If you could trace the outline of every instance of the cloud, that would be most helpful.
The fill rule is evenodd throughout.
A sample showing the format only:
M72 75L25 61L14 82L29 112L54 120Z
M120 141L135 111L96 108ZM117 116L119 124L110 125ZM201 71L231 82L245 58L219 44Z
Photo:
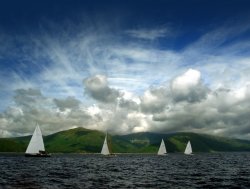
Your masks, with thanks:
M149 113L153 113L162 112L167 104L169 99L168 94L168 93L167 89L162 87L163 88L157 88L145 91L144 95L141 98L141 108L142 112Z
M121 108L134 111L139 111L139 107L141 102L140 98L134 95L130 92L126 91L120 91L120 97L118 99L118 108Z
M64 99L54 99L44 96L39 89L19 89L15 91L15 104L0 115L0 128L2 136L21 136L33 132L34 128L35 122L39 122L46 135L61 130L76 127L84 127L92 129L96 129L118 134L144 131L163 132L167 132L186 131L237 137L242 138L247 138L249 131L249 120L248 116L250 112L248 111L250 95L250 85L235 89L220 88L216 90L208 90L205 86L206 92L206 99L204 95L196 100L189 100L193 93L199 94L202 85L201 74L198 70L190 69L182 74L172 79L168 86L161 86L148 89L143 95L139 96L129 92L115 90L115 97L112 93L113 89L108 85L107 77L100 75L95 75L84 80L85 84L85 88L90 96L96 99L97 104L88 106L73 97L67 97ZM111 101L107 98L96 97L92 94L97 92L104 93L115 98ZM180 93L185 94L183 99L177 101L175 95ZM174 94L173 90L176 90ZM105 91L111 91L107 93Z
M232 24L232 20L229 21L225 21L225 23L224 24L204 33L199 39L188 46L186 50L189 52L193 52L195 51L201 53L213 55L224 54L228 53L230 51L231 53L227 55L230 56L234 55L243 50L245 45L247 45L245 40L239 36L245 35L248 31L249 33L250 26L249 21L236 22L236 19L233 27ZM240 40L235 40L238 36ZM236 48L239 47L238 49Z
M170 29L164 28L160 28L162 29L143 29L131 30L127 30L126 33L132 37L146 40L153 40L164 37L170 37L168 36L172 35L172 31Z
M17 89L15 92L15 101L13 105L0 114L0 129L3 136L21 136L31 134L34 130L36 122L40 124L43 131L45 135L53 133L57 131L68 129L77 126L81 126L85 125L88 126L91 122L95 121L94 117L90 114L84 109L80 108L81 103L76 99L72 97L68 97L64 99L54 99L44 96L39 89L27 88L29 89Z
M176 130L183 131L192 131L205 133L210 134L214 134L224 136L231 136L242 138L247 138L249 131L247 126L250 123L246 115L250 112L244 107L249 107L249 101L245 100L249 98L249 94L246 90L240 95L239 99L238 93L243 89L232 90L224 89L221 89L208 93L207 98L203 99L197 103L185 101L173 103L170 106L170 107L159 113L155 113L152 118L154 121L151 128L155 128L158 132L162 131L175 132Z
M14 100L17 105L23 108L27 108L28 109L37 107L35 108L37 108L43 105L44 101L46 101L46 100L43 96L40 90L38 89L33 88L29 88L27 89L19 89L15 90Z
M84 79L83 83L85 87L85 92L92 97L97 100L104 103L112 103L116 102L118 97L120 96L119 91L116 90L109 87L108 84L106 76L102 75L97 75L86 79Z
M173 94L172 94L175 101L180 101L185 100L191 102L196 102L206 98L207 92L208 92L208 88L202 84L201 77L201 75L199 71L192 69L190 69L183 74L184 75L179 76L172 81L171 86L171 90Z
M69 109L74 109L78 108L81 102L78 100L74 98L76 97L68 97L65 99L54 99L54 101L58 108L62 111L63 111L68 108Z
M164 37L168 44L169 29L128 30L127 34L133 37L133 42L126 38L121 40L119 34L110 30L103 30L102 25L97 29L84 24L77 26L71 23L55 29L56 35L47 31L42 31L38 34L21 35L0 37L0 41L4 44L0 48L0 60L3 64L0 76L2 88L1 92L0 135L5 136L19 136L32 133L37 120L46 135L54 132L78 126L106 131L106 130L121 134L139 131L170 132L183 131L192 131L241 138L249 138L250 134L248 116L250 92L249 87L250 60L248 52L249 40L240 36L249 30L249 24L235 27L226 26L204 33L198 38L178 49L159 46L146 40L154 40ZM14 60L17 64L7 67L3 66ZM15 44L22 44L22 48L18 48ZM145 40L134 40L136 38Z

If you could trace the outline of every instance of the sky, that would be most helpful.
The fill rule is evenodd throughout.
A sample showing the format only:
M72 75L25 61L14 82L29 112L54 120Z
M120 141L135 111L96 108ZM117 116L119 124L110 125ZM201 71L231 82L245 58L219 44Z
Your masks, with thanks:
M156 132L160 133L181 132L194 132L250 140L250 2L246 0L131 0L124 1L112 0L101 1L95 0L28 1L9 0L0 2L0 137L14 137L32 134L37 122L45 135L72 128L79 127L104 131L114 134L125 134L139 132Z

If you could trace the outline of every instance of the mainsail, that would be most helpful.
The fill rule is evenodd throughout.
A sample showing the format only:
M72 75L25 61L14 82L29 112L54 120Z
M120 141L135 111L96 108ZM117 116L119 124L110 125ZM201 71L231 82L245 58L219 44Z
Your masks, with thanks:
M38 151L45 151L44 143L43 140L41 131L39 125L37 124L36 128L33 134L29 144L26 151L26 154L36 154L40 152Z
M105 138L101 152L101 154L106 155L110 155L110 152L108 147L107 138L107 132Z
M188 154L186 155L192 154L192 149L190 141L188 141L186 148L184 152L184 154Z
M164 141L162 138L161 144L158 151L158 155L166 155L167 153Z

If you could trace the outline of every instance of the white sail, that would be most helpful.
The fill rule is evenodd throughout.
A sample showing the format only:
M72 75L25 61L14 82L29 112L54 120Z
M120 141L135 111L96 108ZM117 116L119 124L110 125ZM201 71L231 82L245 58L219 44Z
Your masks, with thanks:
M190 141L188 141L186 148L184 152L184 154L188 154L186 155L192 154L192 149Z
M101 152L101 154L105 155L109 155L110 153L107 142L107 133L105 137L105 138Z
M39 125L37 124L36 128L33 134L29 144L26 151L27 154L36 154L40 152L38 151L45 151L45 149L42 135Z
M157 154L160 155L166 155L167 151L166 150L165 144L162 138L161 145L160 146Z

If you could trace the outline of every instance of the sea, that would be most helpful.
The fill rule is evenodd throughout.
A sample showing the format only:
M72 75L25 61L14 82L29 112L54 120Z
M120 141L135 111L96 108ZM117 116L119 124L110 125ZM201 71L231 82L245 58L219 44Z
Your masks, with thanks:
M19 188L30 189L85 188L142 188L213 188L250 188L250 152L238 153L227 153L197 153L193 155L186 155L179 153L170 153L165 156L159 156L151 154L119 154L114 157L107 157L96 154L54 154L49 158L44 158L24 157L23 154L9 154L4 153L0 154L0 188L6 189Z

